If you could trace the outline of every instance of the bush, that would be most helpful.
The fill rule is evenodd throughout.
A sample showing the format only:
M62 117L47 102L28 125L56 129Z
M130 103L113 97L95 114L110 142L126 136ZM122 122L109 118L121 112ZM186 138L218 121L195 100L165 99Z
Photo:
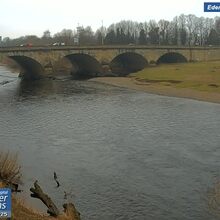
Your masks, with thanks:
M17 154L12 154L8 152L7 153L3 152L0 152L0 182L2 182L8 184L20 184L21 182L21 178L20 167L18 164Z

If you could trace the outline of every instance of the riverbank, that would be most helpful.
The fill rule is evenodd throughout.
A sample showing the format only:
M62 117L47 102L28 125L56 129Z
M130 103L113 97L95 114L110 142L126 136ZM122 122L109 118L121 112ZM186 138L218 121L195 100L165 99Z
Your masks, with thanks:
M62 220L80 220L79 214L75 207L72 203L67 203L63 205L64 209L63 213L60 213L53 202L42 190L36 181L34 184L34 188L31 188L32 195L36 198L40 199L48 208L51 215L45 215L38 212L31 208L21 200L22 196L19 199L18 194L22 193L22 190L19 189L20 185L22 184L21 177L20 167L17 160L17 154L13 154L8 152L0 152L0 188L10 188L12 191L12 203L11 208L12 214L11 218L18 220L49 220L53 219Z
M30 207L22 201L23 200L17 198L13 193L12 198L12 219L17 220L77 220L76 218L70 217L64 214L61 215L55 218L47 215L42 214ZM2 186L0 182L0 188L3 188L3 184Z
M149 67L139 72L130 75L126 77L103 77L92 79L90 80L93 81L112 85L146 92L161 95L186 98L193 99L210 102L220 103L220 61L212 62L192 63L180 64L176 64L162 65L154 67Z
M48 216L50 215L41 214L39 211L35 210L22 201L22 199L18 198L16 194L12 193L12 219L21 220L80 220L80 218L78 214L76 214L75 206L73 209L67 205L67 209L64 210L64 212L56 217ZM0 181L0 188L9 188L4 183Z

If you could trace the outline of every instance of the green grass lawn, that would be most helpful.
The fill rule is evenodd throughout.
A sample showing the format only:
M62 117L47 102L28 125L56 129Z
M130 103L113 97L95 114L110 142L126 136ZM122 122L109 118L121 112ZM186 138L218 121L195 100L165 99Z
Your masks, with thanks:
M150 66L139 72L131 74L130 76L135 77L138 81L148 82L152 84L158 85L168 86L178 88L188 88L197 90L201 91L218 92L220 93L220 61L212 61L208 62L187 63L175 64L163 64L156 66Z

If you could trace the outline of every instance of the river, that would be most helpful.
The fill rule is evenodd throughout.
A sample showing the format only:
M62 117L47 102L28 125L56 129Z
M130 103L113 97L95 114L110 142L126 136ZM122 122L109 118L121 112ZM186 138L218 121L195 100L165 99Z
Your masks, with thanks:
M68 200L73 201L80 213L83 220L145 220L149 219L158 220L214 220L220 219L208 209L208 193L213 184L220 179L220 105L187 99L161 96L129 90L88 81L76 81L68 79L44 80L33 82L21 82L14 73L0 66L0 149L8 150L18 153L23 175L23 182L24 198L31 204L42 209L41 202L29 197L29 189L37 178L42 187L52 198L59 207L65 202L64 191L68 192ZM52 175L55 170L61 185L58 189Z

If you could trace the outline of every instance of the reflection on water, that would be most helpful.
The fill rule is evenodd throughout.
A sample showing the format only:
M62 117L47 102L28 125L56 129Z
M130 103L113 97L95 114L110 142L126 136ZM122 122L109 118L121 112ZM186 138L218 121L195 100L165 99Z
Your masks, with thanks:
M0 86L12 82L16 79L17 79L18 75L18 73L10 72L12 71L5 66L1 66L0 64Z
M40 202L30 198L29 189L37 179L45 190L60 207L64 202L64 191L71 193L68 200L73 200L81 214L83 219L96 220L100 219L111 220L115 219L126 220L140 220L153 219L158 220L185 219L212 220L219 218L209 212L207 201L207 190L219 176L220 159L220 132L220 105L192 100L165 97L127 90L87 81L77 81L64 79L58 80L42 80L34 82L21 82L15 78L13 82L0 87L0 147L19 152L24 176L24 194L29 202L40 207ZM57 189L52 176L55 170L62 186ZM1 75L4 70L0 70Z
M97 87L88 86L93 83L89 83L85 81L78 81L69 79L57 80L45 79L41 79L43 80L29 81L21 81L18 87L18 96L24 96L22 97L29 96L46 96L50 95L63 94L68 96L74 94L80 94L84 93L85 94L96 93L99 88Z

